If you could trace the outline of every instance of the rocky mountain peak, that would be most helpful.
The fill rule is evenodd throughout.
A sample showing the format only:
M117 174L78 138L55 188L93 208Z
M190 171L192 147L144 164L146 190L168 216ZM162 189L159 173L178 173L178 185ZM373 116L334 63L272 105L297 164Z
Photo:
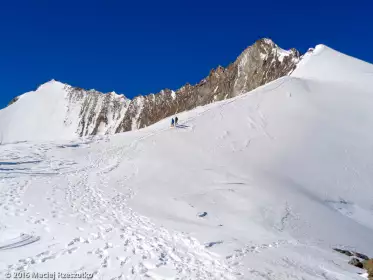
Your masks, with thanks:
M253 44L265 45L273 47L277 47L277 46L271 39L267 38L262 38L258 40Z
M195 85L187 83L179 89L173 90L166 88L157 93L143 96L138 96L131 100L127 99L124 95L119 95L114 92L104 94L95 90L87 90L52 80L42 85L37 89L50 90L60 90L64 92L68 105L67 115L64 121L65 125L73 125L77 118L79 122L76 126L76 133L80 136L117 133L146 127L162 119L183 111L190 110L198 106L202 106L217 101L233 97L252 90L278 78L287 75L293 71L300 59L300 53L295 49L283 50L270 39L264 38L257 41L242 52L237 59L226 67L218 66L210 71L209 75Z
M301 54L300 53L297 49L293 48L291 48L290 51L293 55L294 57L299 58L300 58Z
M139 105L132 101L124 119L116 132L121 132L148 126L166 117L171 116L179 112L192 109L212 102L229 98L252 90L257 87L290 73L294 70L300 58L299 52L294 49L287 51L280 48L270 39L264 38L255 42L255 44L245 49L235 62L232 63L225 68L220 65L210 71L208 76L195 85L187 83L175 92L163 89L160 93L144 97Z

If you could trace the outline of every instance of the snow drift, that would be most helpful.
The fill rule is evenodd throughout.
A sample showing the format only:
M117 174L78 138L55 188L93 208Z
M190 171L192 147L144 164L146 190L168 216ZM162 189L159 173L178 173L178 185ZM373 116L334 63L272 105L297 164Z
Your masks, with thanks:
M308 53L290 76L281 78L244 95L178 114L181 125L176 128L169 128L169 118L142 130L109 136L91 137L68 141L8 144L0 147L0 200L0 240L6 249L19 241L18 233L32 235L37 241L14 249L2 251L0 255L0 276L22 270L38 272L55 271L92 273L98 279L202 279L362 279L358 274L364 272L347 264L348 258L332 251L333 247L352 249L373 256L373 159L372 106L373 66L320 45L312 53Z

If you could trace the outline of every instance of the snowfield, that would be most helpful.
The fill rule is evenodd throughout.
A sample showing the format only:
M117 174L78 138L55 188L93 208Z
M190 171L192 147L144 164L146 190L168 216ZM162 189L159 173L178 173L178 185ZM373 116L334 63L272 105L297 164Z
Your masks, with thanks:
M65 272L93 273L93 279L313 279L339 280L362 279L363 271L348 264L349 258L333 251L334 247L350 249L373 256L373 91L373 66L335 51L320 44L312 53L308 53L291 76L284 77L239 97L205 106L178 115L181 125L177 128L170 128L168 119L142 130L113 135L44 142L23 141L0 145L0 280L18 272L52 273Z

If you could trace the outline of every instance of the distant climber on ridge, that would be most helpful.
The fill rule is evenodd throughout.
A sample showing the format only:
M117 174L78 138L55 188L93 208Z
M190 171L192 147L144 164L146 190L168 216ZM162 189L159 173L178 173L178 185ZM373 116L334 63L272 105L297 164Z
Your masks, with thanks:
M178 124L178 117L176 115L175 120L175 126L179 125Z
M174 127L175 122L174 119L175 118L172 118L171 123L171 127Z

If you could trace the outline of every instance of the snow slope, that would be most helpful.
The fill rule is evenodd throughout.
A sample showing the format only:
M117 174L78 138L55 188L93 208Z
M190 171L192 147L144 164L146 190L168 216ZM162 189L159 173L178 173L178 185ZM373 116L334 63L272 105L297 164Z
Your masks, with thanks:
M128 107L130 101L123 96L112 92L105 95L94 90L87 91L64 84L54 80L52 80L40 86L36 91L32 91L19 96L16 102L0 111L0 139L3 143L7 143L30 140L33 141L70 139L93 134L102 135L108 133L114 133L122 120Z
M373 256L373 173L372 92L373 80L365 77L373 72L373 66L344 55L320 45L304 59L291 76L282 78L236 98L202 107L178 115L181 125L171 130L167 119L145 129L111 136L90 137L66 141L14 143L0 146L0 279L14 271L43 272L85 272L94 274L94 279L351 279L361 279L360 270L347 264L348 258L333 251L333 247L349 248Z
M42 139L51 135L55 135L58 137L72 138L74 132L64 126L63 119L65 118L67 109L65 99L65 94L63 94L64 86L62 83L54 82L50 82L38 88L37 92L29 92L20 96L19 100L10 106L0 111L0 115L2 132L4 138L3 142L13 141L15 138L17 141L29 139Z

